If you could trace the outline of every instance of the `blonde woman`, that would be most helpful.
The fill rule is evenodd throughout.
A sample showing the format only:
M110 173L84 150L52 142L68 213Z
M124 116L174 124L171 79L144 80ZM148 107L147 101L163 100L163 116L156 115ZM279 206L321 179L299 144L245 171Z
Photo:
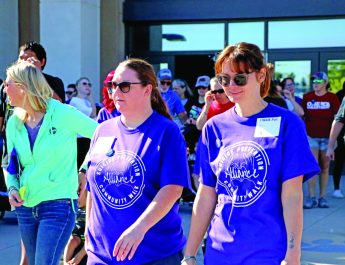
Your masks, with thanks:
M11 105L15 107L15 111L8 121L6 131L8 149L12 159L6 173L6 182L11 205L15 206L21 235L28 258L29 264L57 264L74 226L77 206L78 190L82 193L85 181L81 179L78 188L78 181L76 160L77 154L76 141L77 133L87 137L91 137L97 125L95 121L84 115L71 106L63 104L51 98L53 92L39 69L29 62L21 62L15 64L7 69L7 76L4 89L8 96ZM13 167L15 160L20 165L21 171Z

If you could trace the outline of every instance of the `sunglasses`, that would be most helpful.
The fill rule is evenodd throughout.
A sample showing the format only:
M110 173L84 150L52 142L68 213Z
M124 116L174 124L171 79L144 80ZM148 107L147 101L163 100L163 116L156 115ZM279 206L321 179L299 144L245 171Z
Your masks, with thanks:
M166 85L170 86L172 82L170 81L160 81L161 86L162 85Z
M218 81L221 86L229 86L232 79L235 84L235 85L240 86L244 86L247 84L248 78L248 74L235 74L232 78L230 75L224 74L220 74L216 76L216 77Z
M321 79L315 79L311 82L314 84L321 84L325 83L325 80Z
M196 89L208 89L208 87L201 86L197 86L199 87L196 87Z
M113 93L113 92L118 86L122 93L128 93L130 90L132 84L143 84L143 82L130 82L126 81L118 83L110 81L108 82L107 83L107 88L109 93Z
M211 94L217 94L217 93L221 94L225 92L224 89L220 89L216 90L211 90Z
M87 85L91 87L93 85L90 83L86 82L82 82L82 85L85 85L83 86Z
M65 94L67 95L71 95L76 92L73 91L66 91Z

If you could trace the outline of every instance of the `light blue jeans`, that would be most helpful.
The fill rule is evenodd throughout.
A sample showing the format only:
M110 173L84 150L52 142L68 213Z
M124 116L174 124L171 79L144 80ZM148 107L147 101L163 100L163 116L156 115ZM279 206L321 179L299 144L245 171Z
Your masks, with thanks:
M76 215L74 210L77 209L77 200L65 199L60 199L58 200L54 200L42 202L34 207L16 207L16 211L21 235L25 248L29 263L29 265L57 265L74 227Z

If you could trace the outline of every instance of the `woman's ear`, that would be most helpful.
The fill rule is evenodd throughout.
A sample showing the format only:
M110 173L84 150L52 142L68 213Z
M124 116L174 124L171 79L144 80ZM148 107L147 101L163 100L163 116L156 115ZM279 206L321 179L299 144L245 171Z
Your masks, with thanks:
M257 74L257 81L260 83L264 82L266 78L266 70L265 68L261 68L259 72Z
M152 84L147 84L145 87L144 91L144 95L146 96L150 96L152 91Z

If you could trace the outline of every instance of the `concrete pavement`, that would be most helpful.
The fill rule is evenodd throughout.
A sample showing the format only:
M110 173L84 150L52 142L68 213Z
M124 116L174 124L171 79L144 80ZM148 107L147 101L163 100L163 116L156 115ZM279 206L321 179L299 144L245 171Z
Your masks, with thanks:
M329 192L327 198L331 207L327 209L313 208L315 209L304 210L304 226L302 242L302 265L336 265L345 264L345 199L335 199L331 197L331 192L332 184L330 181L329 186ZM20 260L20 247L19 243L20 237L16 217L14 212L6 212L4 219L0 221L0 265L18 265ZM182 205L180 211L183 221L184 232L188 235L192 207L188 205ZM198 261L198 265L202 265L202 254L200 250L197 257ZM345 194L345 178L343 177L341 183L342 188Z

